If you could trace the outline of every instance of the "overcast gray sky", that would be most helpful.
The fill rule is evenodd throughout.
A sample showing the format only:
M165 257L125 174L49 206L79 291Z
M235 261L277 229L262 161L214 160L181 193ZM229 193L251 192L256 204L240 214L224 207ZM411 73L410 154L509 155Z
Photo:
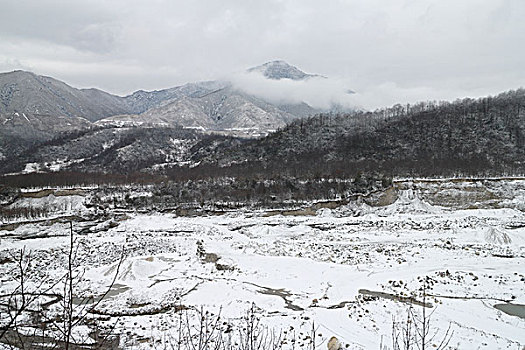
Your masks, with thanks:
M282 59L309 73L321 74L332 78L334 86L344 86L358 92L357 103L369 108L401 102L431 99L454 99L458 97L492 94L525 85L525 0L258 0L187 0L113 0L109 1L95 0L0 0L0 71L22 69L57 78L77 87L96 87L121 95L140 89L150 90L170 87L193 81L222 78L271 60Z

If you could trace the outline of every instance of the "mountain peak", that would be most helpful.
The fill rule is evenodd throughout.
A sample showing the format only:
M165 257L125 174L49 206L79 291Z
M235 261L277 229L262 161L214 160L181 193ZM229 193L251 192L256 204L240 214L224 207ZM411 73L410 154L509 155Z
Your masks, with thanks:
M268 62L262 65L258 66L248 69L248 72L258 72L264 75L266 78L276 80L284 79L299 80L304 80L313 77L319 77L319 75L308 74L282 60L273 60L275 61Z
M4 72L0 73L0 77L18 77L16 78L23 77L34 77L38 76L34 73L29 71L19 70L15 70L8 72Z

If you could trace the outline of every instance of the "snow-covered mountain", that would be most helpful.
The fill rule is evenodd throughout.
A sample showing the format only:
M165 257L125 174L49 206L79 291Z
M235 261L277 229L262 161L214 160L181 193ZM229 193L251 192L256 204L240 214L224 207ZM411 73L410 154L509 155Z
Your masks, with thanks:
M202 81L204 82L189 83L172 88L153 91L149 91L139 90L125 97L124 98L133 113L139 114L145 112L150 109L160 106L163 102L190 96L191 98L200 97L211 92L224 88L228 84L220 81Z
M157 91L147 91L139 90L130 95L124 97L113 95L97 89L78 89L56 79L24 71L14 71L6 73L0 73L0 114L24 113L54 116L79 117L92 121L115 115L143 113L149 109L158 106L165 101L186 97L198 97L224 87L224 83L215 81L191 83L176 87Z
M96 138L79 137L85 133L102 129L113 130L129 128L158 128L189 129L201 132L244 137L259 137L283 127L294 120L322 112L303 102L295 103L273 103L257 93L249 93L228 80L196 82L162 90L150 91L139 90L125 97L113 95L97 89L78 89L53 78L22 71L0 73L0 167L7 171L21 171L15 164L37 162L52 163L57 159L77 159L77 155L67 155L74 147L91 151L85 154L77 152L79 156L91 159L102 152L106 154L112 138L112 132L100 132ZM319 76L306 73L282 61L275 61L247 70L248 74L261 73L260 78L270 81L288 79L304 81ZM150 148L152 153L161 149L161 143L153 143L149 140L138 140L148 135L164 135L168 141L170 132L144 132L122 132L124 143L137 138L137 146Z
M112 115L132 112L125 99L97 89L77 89L70 86L65 83L50 77L42 76L27 71L14 71L0 74L0 114L22 113L57 116L80 117L93 121Z
M230 86L226 86L220 89L204 94L186 94L168 101L137 115L122 115L109 117L98 121L98 125L149 125L172 126L181 125L185 127L206 131L220 131L235 134L242 132L249 132L260 135L284 126L299 117L295 113L291 113L252 95L246 94Z
M276 60L274 61L268 62L262 65L258 66L248 69L248 72L257 72L261 73L265 77L269 79L276 80L286 79L297 80L303 80L315 77L323 77L315 74L308 74L282 60Z
M178 104L187 106L187 99L201 99L208 94L220 91L221 98L235 96L238 101L243 100L246 105L242 114L240 109L230 112L222 110L221 113L237 120L232 120L228 123L209 124L213 129L221 128L221 124L243 126L246 120L251 120L254 128L272 130L283 125L283 121L290 120L289 115L300 117L320 112L304 103L296 105L276 106L259 96L252 96L232 88L228 81L208 81L191 83L167 89L152 91L139 90L125 97L118 96L96 89L78 89L53 78L19 70L0 74L0 114L22 113L54 116L82 117L92 122L109 117L127 115L138 115L149 112L142 117L152 117L151 123L161 119L166 112L163 107L169 106L170 112L177 105L176 101L181 100ZM269 79L275 80L284 79L302 80L320 76L305 73L283 61L273 61L257 67L250 68L247 72L259 72ZM170 123L176 123L185 126L192 126L199 117L200 110L187 109L171 113ZM194 110L197 114L194 118L185 113ZM180 121L173 120L177 116L185 116ZM197 124L205 127L206 122L202 121ZM192 125L184 125L188 119ZM156 116L154 111L158 111L160 115ZM270 125L274 120L278 124ZM241 102L234 104L237 108ZM200 101L192 101L198 105ZM276 114L282 115L275 119ZM267 118L267 112L272 115ZM257 120L263 123L259 126Z

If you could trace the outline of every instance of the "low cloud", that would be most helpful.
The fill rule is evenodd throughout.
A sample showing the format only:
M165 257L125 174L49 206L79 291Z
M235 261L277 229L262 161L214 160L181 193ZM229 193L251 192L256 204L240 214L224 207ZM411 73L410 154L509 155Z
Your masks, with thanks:
M445 88L423 86L403 87L393 82L389 82L367 87L355 87L349 82L343 80L320 77L314 77L304 80L281 79L277 80L268 79L258 72L242 72L227 78L232 83L234 87L249 94L257 96L269 102L277 104L296 104L304 102L315 108L327 110L335 106L351 109L372 110L384 107L389 107L395 104L412 104L423 101L436 100L454 100L460 97L475 97L487 95L491 91L481 91L473 94L459 88L453 89L449 87Z
M371 110L384 107L390 107L396 104L414 104L419 102L432 101L453 101L459 98L476 98L490 95L494 95L502 91L497 88L487 89L463 89L459 87L454 88L450 87L437 87L423 86L403 87L393 82L386 82L381 84L361 89L351 96L351 100L356 108L360 109Z
M303 80L282 79L278 80L267 79L260 72L242 72L234 75L228 78L236 88L245 92L262 98L272 103L281 104L294 104L304 102L315 108L324 109L328 109L334 105L338 105L347 108L354 108L355 102L351 95L349 85L341 80L319 77L313 77Z

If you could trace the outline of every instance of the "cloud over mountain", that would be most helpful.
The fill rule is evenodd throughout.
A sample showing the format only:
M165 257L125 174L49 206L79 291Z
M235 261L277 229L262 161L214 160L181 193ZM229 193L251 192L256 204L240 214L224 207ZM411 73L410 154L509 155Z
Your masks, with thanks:
M348 86L344 81L326 77L316 74L308 74L289 64L280 60L269 62L263 65L251 68L245 71L234 74L228 78L236 88L245 92L262 98L276 104L293 104L306 103L314 108L327 110L335 106L340 106L346 108L353 108L355 103Z

